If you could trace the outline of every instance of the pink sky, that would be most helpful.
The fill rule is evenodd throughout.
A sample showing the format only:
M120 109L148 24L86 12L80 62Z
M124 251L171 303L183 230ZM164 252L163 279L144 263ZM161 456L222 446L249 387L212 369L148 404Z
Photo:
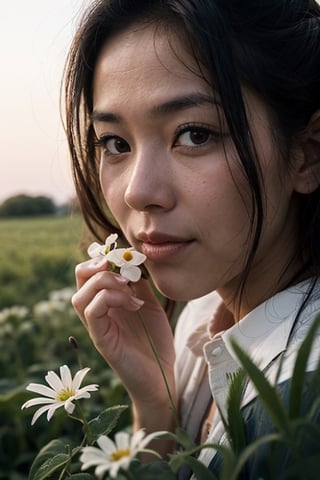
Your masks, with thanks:
M34 195L47 195L60 203L73 196L73 189L69 167L69 161L66 143L59 112L59 92L63 67L69 45L76 26L78 17L90 0L16 0L12 2L5 2L1 9L0 22L0 44L1 74L0 103L1 107L0 130L0 202L16 193L26 193Z
M90 0L15 0L11 2L4 2L1 8L0 23L0 56L1 60L0 93L1 114L0 119L0 202L17 193L42 194L52 197L57 203L61 203L74 195L69 166L69 160L65 138L59 114L59 92L63 67L69 45L75 29L79 15Z

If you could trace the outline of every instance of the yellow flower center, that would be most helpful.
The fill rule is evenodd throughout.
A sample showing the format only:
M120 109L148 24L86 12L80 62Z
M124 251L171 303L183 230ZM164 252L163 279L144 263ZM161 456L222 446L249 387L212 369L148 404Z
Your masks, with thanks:
M115 451L110 455L111 461L119 461L121 458L126 457L130 455L130 449L128 448L126 449L120 449Z
M127 261L131 261L133 258L133 257L132 253L128 250L126 250L123 254L123 259Z
M75 394L75 393L72 389L68 388L65 389L60 391L56 397L56 400L59 401L65 401L67 400Z

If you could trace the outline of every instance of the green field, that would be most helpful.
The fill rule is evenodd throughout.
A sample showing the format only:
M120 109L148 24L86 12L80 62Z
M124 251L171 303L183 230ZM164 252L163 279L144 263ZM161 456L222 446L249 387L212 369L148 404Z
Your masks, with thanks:
M74 284L74 266L85 257L81 253L80 247L83 227L79 216L67 217L52 217L43 218L0 220L0 292L0 309L14 305L25 305L30 306L47 296L48 292L65 286Z
M85 251L86 241L82 252L83 226L79 216L24 219L0 220L0 429L0 480L26 480L31 465L39 450L51 440L65 436L70 438L71 443L79 444L82 438L81 426L70 420L62 409L48 424L44 415L34 426L30 425L34 408L21 411L21 405L32 396L26 391L26 387L30 382L45 383L44 378L49 369L58 372L60 365L68 364L73 374L79 369L79 359L83 367L90 367L88 383L98 383L101 387L85 405L90 411L90 418L105 408L126 401L126 396L122 386L93 347L85 329L73 310L71 304L71 296L74 290L74 268L77 263L87 258ZM76 351L68 341L69 336L76 337L80 348ZM125 414L123 422L127 425L130 419Z

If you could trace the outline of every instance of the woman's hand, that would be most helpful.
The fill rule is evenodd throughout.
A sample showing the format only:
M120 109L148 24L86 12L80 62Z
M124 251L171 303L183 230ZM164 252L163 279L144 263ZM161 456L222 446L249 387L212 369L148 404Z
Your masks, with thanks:
M138 313L140 311L146 326L152 338L165 374L173 399L175 399L175 392L173 368L175 358L172 332L166 314L154 294L147 280L143 279L133 285L119 275L109 271L107 261L103 257L89 260L77 266L76 271L77 292L73 297L72 302L75 310L87 329L96 348L120 378L132 399L138 425L147 422L143 417L155 412L166 405L169 406L169 401L163 378Z

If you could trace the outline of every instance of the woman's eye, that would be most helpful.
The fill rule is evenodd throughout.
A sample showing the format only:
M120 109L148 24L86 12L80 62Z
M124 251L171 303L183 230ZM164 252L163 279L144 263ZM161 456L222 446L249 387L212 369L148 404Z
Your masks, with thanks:
M196 146L200 146L207 143L211 139L212 133L208 129L204 128L198 128L192 127L194 128L189 128L183 132L178 135L176 142L175 141L176 146L188 146L192 147Z
M129 152L130 151L130 147L128 143L120 137L114 136L104 136L106 137L102 137L95 143L99 146L103 148L106 152L108 154L116 155Z

